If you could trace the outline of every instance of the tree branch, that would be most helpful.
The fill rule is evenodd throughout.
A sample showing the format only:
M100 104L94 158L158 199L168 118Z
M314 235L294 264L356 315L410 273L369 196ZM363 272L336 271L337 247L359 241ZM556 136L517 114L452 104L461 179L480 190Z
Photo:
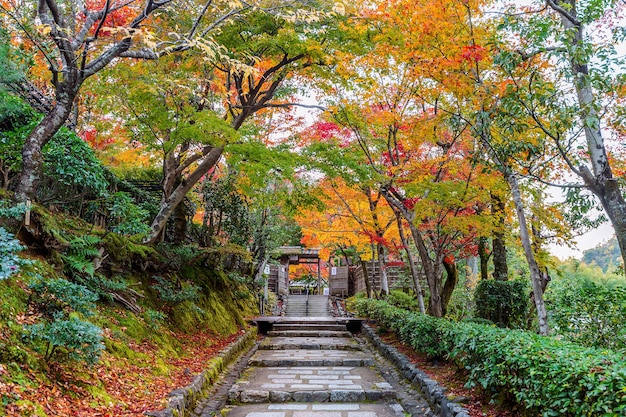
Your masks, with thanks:
M580 27L581 23L581 22L576 19L575 15L572 14L559 4L553 0L546 0L546 4L550 7L555 11L568 20L576 27Z

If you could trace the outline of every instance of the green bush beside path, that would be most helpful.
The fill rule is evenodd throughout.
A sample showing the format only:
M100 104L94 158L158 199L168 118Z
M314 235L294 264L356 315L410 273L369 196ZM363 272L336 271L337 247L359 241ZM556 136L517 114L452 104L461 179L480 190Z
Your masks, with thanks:
M514 401L527 410L530 415L555 416L626 416L626 354L623 352L590 348L548 337L539 336L528 332L504 329L482 324L453 322L407 311L390 305L383 301L362 299L355 302L356 313L376 320L380 324L394 331L403 343L434 358L444 358L453 361L468 372L468 385L482 387L486 392Z

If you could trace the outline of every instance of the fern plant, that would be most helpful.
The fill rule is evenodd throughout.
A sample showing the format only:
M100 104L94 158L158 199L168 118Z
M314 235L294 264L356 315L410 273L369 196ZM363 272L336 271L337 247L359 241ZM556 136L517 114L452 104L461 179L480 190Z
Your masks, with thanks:
M95 273L95 266L92 259L101 256L98 246L102 241L99 237L91 235L85 235L80 237L75 238L69 242L69 247L66 254L61 255L68 273L73 276L85 274L91 277L93 277Z

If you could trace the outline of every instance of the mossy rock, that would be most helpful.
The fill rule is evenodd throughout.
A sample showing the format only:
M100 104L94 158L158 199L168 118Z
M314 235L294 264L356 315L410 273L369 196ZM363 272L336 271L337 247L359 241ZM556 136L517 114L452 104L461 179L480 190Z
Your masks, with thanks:
M146 260L150 257L159 258L161 257L153 247L136 243L127 237L116 233L107 233L103 238L103 242L107 252L113 261L117 262L126 263L134 259Z
M52 213L42 206L38 204L34 204L31 208L31 224L27 229L33 238L41 243L46 247L62 247L67 246L72 239L79 236L89 235L93 235L102 237L106 232L102 229L77 217L64 213Z

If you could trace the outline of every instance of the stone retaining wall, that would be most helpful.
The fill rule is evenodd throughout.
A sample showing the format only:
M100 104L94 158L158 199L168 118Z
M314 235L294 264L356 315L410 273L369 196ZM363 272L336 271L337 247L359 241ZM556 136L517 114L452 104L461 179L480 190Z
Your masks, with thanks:
M429 378L426 374L411 363L408 358L394 347L384 343L371 327L364 324L362 326L362 332L369 340L380 352L384 356L394 363L405 378L409 380L415 386L420 389L430 404L433 411L438 415L442 417L469 417L468 411L459 404L448 399L445 393L445 388L441 387L437 382Z
M257 328L255 327L246 332L243 336L226 347L210 360L206 369L195 377L191 384L185 387L174 390L168 394L168 407L160 411L146 413L147 416L158 417L186 417L192 412L196 403L207 395L207 392L214 384L223 370L240 356L242 352L246 351L254 344L257 334Z

